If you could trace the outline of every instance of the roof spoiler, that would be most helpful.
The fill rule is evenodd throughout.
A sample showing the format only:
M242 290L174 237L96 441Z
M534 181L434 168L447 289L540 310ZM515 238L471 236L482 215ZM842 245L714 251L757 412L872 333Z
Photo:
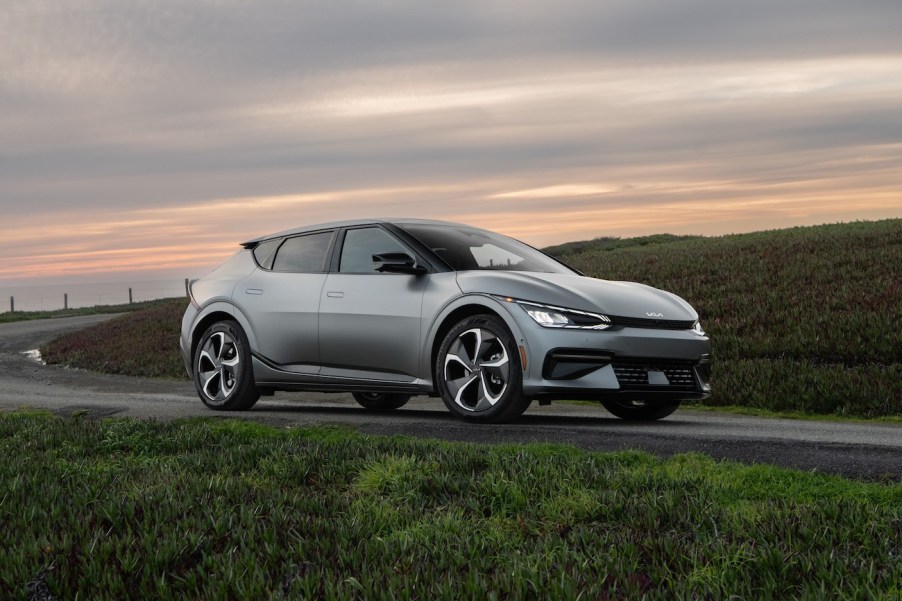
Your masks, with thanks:
M240 244L242 247L248 250L251 250L255 248L259 245L260 241L261 240L251 240L253 241L248 241Z

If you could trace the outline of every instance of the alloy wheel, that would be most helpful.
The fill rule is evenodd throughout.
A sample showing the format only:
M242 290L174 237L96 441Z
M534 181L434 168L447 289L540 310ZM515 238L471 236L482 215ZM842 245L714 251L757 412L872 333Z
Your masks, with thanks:
M198 361L197 370L200 388L210 402L219 403L227 399L236 386L239 372L241 359L237 342L229 333L220 331L209 336L198 355Z
M455 403L466 411L480 412L491 408L500 400L509 386L510 378L510 359L504 345L495 334L486 329L477 327L461 332L451 344L445 357L443 371L445 383Z

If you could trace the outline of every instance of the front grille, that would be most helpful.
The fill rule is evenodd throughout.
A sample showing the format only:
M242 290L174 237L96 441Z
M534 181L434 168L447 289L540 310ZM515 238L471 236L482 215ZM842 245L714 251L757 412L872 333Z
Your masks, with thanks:
M675 389L692 390L696 389L697 385L694 369L695 362L665 359L639 359L617 358L613 364L613 369L622 389L626 390L637 389ZM666 378L666 383L657 375L652 375L650 380L649 372L661 372Z
M613 325L641 328L668 330L691 330L694 325L695 321L652 319L615 316L609 316Z

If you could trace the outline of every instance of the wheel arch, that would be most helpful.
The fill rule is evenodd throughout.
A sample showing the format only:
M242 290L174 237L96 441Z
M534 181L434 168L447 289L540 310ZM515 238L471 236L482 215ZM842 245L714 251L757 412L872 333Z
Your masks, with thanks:
M423 373L430 375L432 391L437 394L435 364L441 344L448 332L460 321L469 317L486 314L495 316L502 320L508 328L518 346L526 347L528 357L528 344L519 326L502 303L484 295L470 295L456 299L445 307L434 321L427 339L426 348L428 352L423 359L429 363L424 367ZM522 366L522 360L521 365L525 380L528 366Z
M252 351L257 348L255 337L249 321L239 309L230 303L219 301L210 304L203 308L196 318L192 329L190 350L192 361L198 344L205 331L215 323L226 320L237 322L244 332Z

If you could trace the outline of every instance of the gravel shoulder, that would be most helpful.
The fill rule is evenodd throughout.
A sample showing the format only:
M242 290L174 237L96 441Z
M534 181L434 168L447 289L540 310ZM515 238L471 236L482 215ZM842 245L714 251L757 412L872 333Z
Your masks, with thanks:
M644 424L619 421L600 407L560 404L542 407L535 403L517 423L501 425L473 425L452 418L439 399L415 398L407 406L389 414L374 414L359 407L349 394L281 393L261 400L252 411L235 414L214 413L201 405L190 382L140 379L46 366L23 354L60 334L109 319L114 315L90 315L0 324L0 410L7 411L23 408L45 409L64 416L84 412L90 417L122 416L164 420L195 417L241 418L283 427L319 424L341 424L370 434L415 436L491 444L529 442L564 443L594 450L640 449L663 456L686 452L700 452L717 458L819 471L864 479L902 480L902 425L813 421L766 418L683 410L660 422Z

